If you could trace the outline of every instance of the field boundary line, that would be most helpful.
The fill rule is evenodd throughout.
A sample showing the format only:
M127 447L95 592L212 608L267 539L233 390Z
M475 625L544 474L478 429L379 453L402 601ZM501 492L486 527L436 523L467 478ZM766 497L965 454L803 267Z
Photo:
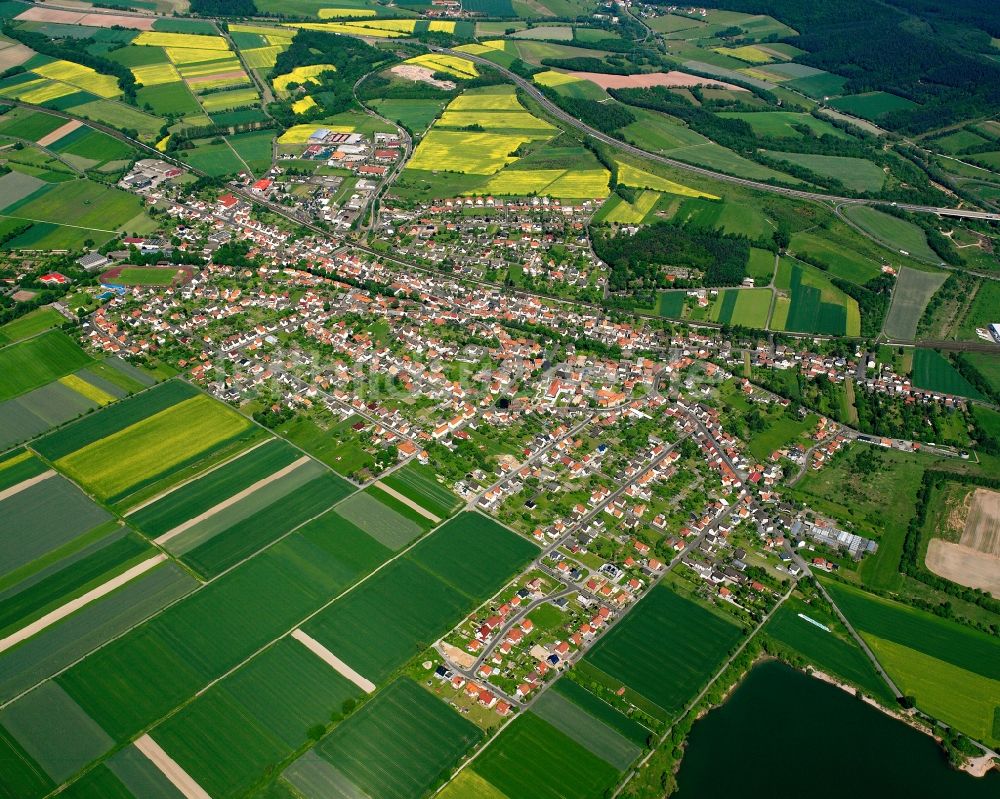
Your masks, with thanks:
M147 734L134 741L136 748L188 799L213 799L210 795L172 758Z
M12 497L25 490L58 474L54 469L50 469L43 473L27 479L8 488L0 492L0 502Z
M376 480L373 485L380 490L409 507L416 512L436 525L440 523L442 519L404 495L388 486L380 480Z
M50 220L45 220L35 219L6 214L0 214L1 217L23 221L27 221L40 224L50 224L83 230L112 233L118 233L119 231L103 229L94 227L77 225L59 222L53 222Z
M127 518L148 506L153 504L190 483L200 479L209 474L241 458L272 440L266 439L246 449L241 451L213 466L204 472L200 472L190 477L132 508L122 514L123 518Z
M330 666L336 671L366 693L370 694L377 690L376 684L366 678L343 661L339 659L336 655L320 642L310 636L299 627L291 632L291 637L301 643L310 651Z
M79 597L69 601L37 620L0 640L0 653L24 641L94 601L103 597L167 560L167 554L160 553L143 561Z
M154 539L154 543L160 546L190 529L199 523L212 517L251 495L263 487L288 475L311 460L309 456L304 456L272 474L257 481L243 490L210 508L197 516L183 523Z

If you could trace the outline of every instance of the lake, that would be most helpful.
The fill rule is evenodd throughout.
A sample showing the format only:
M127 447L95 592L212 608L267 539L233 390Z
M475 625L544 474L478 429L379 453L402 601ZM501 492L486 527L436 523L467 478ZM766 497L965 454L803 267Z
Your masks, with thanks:
M764 797L775 799L783 797L882 799L887 796L957 798L1000 797L1000 776L995 770L981 780L950 768L941 748L929 737L884 714L843 691L773 660L757 665L725 703L694 724L678 776L678 799L697 799L712 796Z

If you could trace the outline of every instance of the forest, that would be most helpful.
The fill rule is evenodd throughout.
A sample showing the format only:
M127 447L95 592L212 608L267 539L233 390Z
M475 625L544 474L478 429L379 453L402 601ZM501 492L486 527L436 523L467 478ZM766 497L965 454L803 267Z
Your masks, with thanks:
M616 236L604 231L593 230L594 251L611 269L609 284L612 291L622 291L632 288L666 287L670 285L661 266L670 265L694 268L703 272L705 285L715 286L733 286L742 283L750 252L750 244L746 238L721 234L714 231L690 229L668 221L661 221L640 229L633 235L621 234Z

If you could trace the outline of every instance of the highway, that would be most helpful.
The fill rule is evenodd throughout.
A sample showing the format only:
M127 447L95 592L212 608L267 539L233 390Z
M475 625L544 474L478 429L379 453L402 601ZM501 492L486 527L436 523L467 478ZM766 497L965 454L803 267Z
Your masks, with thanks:
M564 111L549 100L534 84L503 66L477 55L447 48L431 47L433 51L467 59L499 71L541 105L550 115L574 127L601 142L636 156L654 161L672 167L721 181L754 189L806 200L844 204L888 205L885 201L843 197L828 194L778 186L763 182L733 176L678 161L634 146L593 128ZM949 208L901 203L896 203L895 208L918 213L932 213L945 216L992 221L1000 221L1000 213L957 208Z

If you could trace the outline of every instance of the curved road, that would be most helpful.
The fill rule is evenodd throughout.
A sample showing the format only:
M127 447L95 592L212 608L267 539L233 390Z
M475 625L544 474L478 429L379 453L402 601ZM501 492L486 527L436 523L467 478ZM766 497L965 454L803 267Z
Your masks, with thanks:
M721 181L801 199L842 204L886 205L886 202L844 197L783 187L730 175L695 166L648 151L622 141L593 128L564 111L549 100L534 84L506 68L480 56L447 48L431 47L432 51L464 58L497 70L523 90L544 108L548 113L599 141L639 157L652 160L675 168L698 174ZM1000 214L983 211L898 203L895 207L908 211L991 221L1000 221Z

